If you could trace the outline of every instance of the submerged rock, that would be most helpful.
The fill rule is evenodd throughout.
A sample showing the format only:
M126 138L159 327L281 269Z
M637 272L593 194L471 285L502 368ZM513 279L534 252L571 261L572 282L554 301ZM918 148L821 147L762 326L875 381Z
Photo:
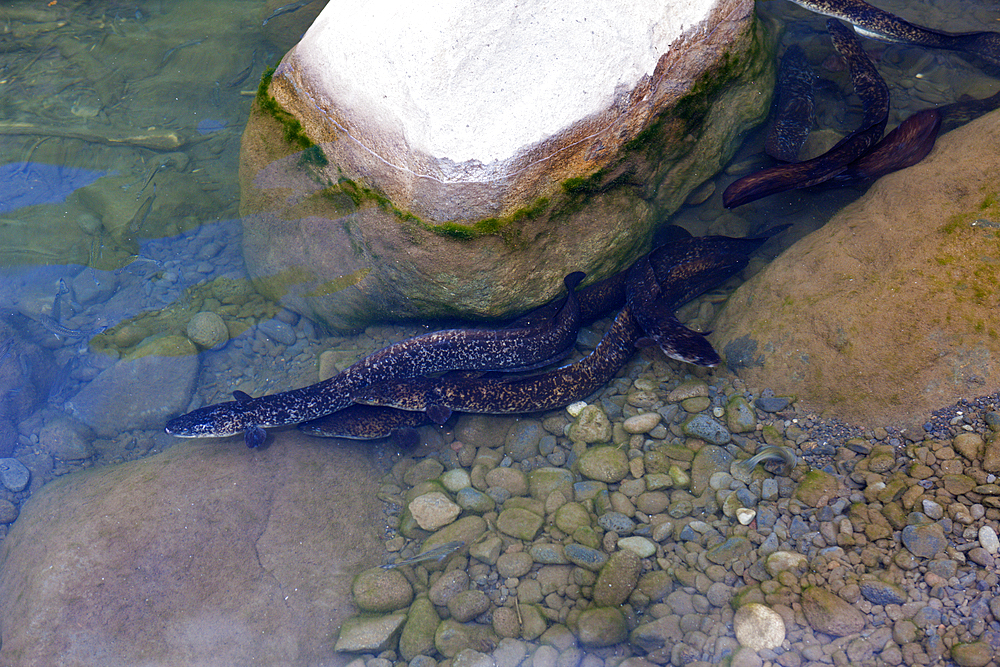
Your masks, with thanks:
M921 163L879 179L860 200L841 211L822 227L797 242L734 293L716 321L711 340L748 384L772 387L777 394L792 394L820 411L828 409L850 422L910 425L941 406L984 393L996 384L1000 339L995 322L995 227L1000 219L1000 205L993 194L1000 156L992 147L1000 140L1000 112L993 112L940 137L932 152Z
M241 209L247 267L261 292L301 313L338 328L352 328L385 319L451 317L498 318L546 302L559 292L564 274L583 269L591 280L608 276L636 257L658 220L673 211L736 150L738 136L766 115L774 71L749 0L675 1L620 9L617 5L540 2L484 5L470 0L427 6L384 2L327 6L294 48L286 54L254 108L243 138L241 161Z
M343 446L333 457L329 445L289 431L265 448L251 452L224 441L183 441L161 454L140 461L64 475L33 494L5 539L0 570L0 621L5 629L0 662L7 664L57 664L77 655L88 664L94 655L113 655L127 664L315 664L335 660L330 633L349 613L352 576L377 559L382 547L372 526L378 524L377 474L368 450ZM158 622L141 622L136 613ZM338 488L337 494L316 490Z

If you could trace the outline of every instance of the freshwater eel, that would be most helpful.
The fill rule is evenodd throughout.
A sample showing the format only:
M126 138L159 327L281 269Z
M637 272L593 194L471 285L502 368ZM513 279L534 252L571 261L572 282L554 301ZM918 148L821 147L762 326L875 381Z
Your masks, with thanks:
M420 378L372 385L356 394L355 403L383 406L425 413L435 423L444 423L455 411L488 414L517 414L555 409L585 398L607 383L631 357L643 333L641 321L653 322L657 327L655 335L664 337L656 341L676 358L688 361L718 361L718 356L703 335L683 327L673 316L673 310L695 296L721 283L746 265L747 255L762 244L769 236L752 239L732 239L728 237L706 237L694 238L659 248L637 262L629 272L626 304L595 349L579 361L536 375L512 378ZM734 241L747 252L737 250ZM639 295L649 292L651 299Z
M922 46L964 52L978 56L991 63L1000 65L1000 33L988 31L965 33L951 33L934 30L910 23L890 13L872 6L861 0L790 0L811 11L851 23L858 34L881 41L910 43Z
M851 163L848 168L828 181L839 185L850 183L861 183L877 179L886 174L917 164L932 150L942 124L942 115L938 109L924 109L910 116L890 132L869 152Z
M634 347L642 332L627 306L615 318L611 327L593 351L577 362L540 374L515 378L419 378L375 384L356 393L353 400L364 405L378 405L425 413L435 423L442 424L456 411L487 414L512 414L542 411L562 407L589 395L608 382L634 353Z
M794 45L787 48L782 58L779 70L775 109L765 137L765 153L782 162L795 162L813 124L815 115L814 92L815 75L801 47Z
M297 428L308 435L318 437L333 437L358 440L374 440L403 434L403 442L399 443L403 449L411 430L433 423L425 413L397 409L389 407L354 404L326 416L298 424Z
M847 169L851 163L869 151L881 138L888 118L889 102L888 88L854 34L838 21L830 19L826 22L835 47L847 63L855 91L861 99L864 113L860 127L835 145L831 150L813 159L793 164L781 165L762 170L733 182L723 193L723 206L733 208L775 193L813 186L828 180Z
M533 327L496 329L450 329L417 336L384 348L361 360L332 378L306 387L271 395L254 398L241 392L233 394L235 400L203 407L168 421L165 432L180 437L223 437L244 433L247 446L252 448L264 443L265 429L309 421L348 407L354 394L370 384L451 370L522 370L544 365L562 357L575 342L579 325L579 307L573 291L585 275L576 271L563 280L568 292L562 307L556 316Z

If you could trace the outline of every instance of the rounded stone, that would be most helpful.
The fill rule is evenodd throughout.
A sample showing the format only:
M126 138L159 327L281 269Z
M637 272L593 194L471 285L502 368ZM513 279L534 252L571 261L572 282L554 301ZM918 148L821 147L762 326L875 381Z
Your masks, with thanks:
M520 578L527 574L531 569L534 563L532 558L527 552L521 552L505 553L499 556L496 563L497 573L504 578Z
M572 442L593 443L601 443L610 441L612 436L612 426L607 416L601 407L595 404L585 406L570 426L567 435Z
M595 648L614 645L625 640L627 633L627 625L623 613L618 608L598 607L585 610L579 616L577 622L577 636L582 646L590 648Z
M765 605L754 603L749 603L740 607L734 614L733 621L736 637L740 644L755 651L774 649L781 645L785 638L786 630L782 616Z
M605 446L607 447L593 447L586 450L578 459L579 473L590 479L610 483L621 481L630 473L628 458L625 452L615 447Z
M30 480L30 472L20 461L14 458L2 458L0 461L0 483L11 492L20 492L26 488Z
M988 642L982 641L956 644L951 650L951 657L959 667L986 667L995 656L995 652Z
M623 549L612 554L601 569L594 587L593 600L598 607L605 606L617 606L623 604L635 588L638 583L642 568L642 559L631 550Z
M544 521L542 517L526 509L514 507L502 511L496 521L497 528L502 532L515 538L527 541L533 540L541 528Z
M978 536L979 542L982 548L992 555L996 556L1000 551L1000 540L995 529L991 526L987 525L983 525L978 532Z
M531 419L524 419L513 424L507 434L505 441L504 452L516 461L520 461L532 458L539 454L539 441L546 433L539 422Z
M705 414L700 413L693 415L684 422L681 427L683 432L686 436L703 440L711 444L718 445L724 445L732 439L730 433L723 424Z
M446 472L441 475L441 482L447 490L455 493L464 488L470 487L471 483L470 477L468 472L461 468L455 468Z
M461 508L453 502L443 493L437 491L421 495L411 501L408 507L411 514L421 528L425 530L434 531L453 522L461 512Z
M215 313L207 311L202 311L193 316L189 322L186 331L188 338L202 349L214 349L223 345L230 339L228 329L223 319Z
M865 617L857 608L838 596L824 589L814 586L810 586L803 591L801 599L802 609L806 619L814 630L839 637L841 637L859 632L865 627Z
M532 470L528 475L529 491L532 498L544 501L553 492L557 490L561 492L565 498L574 498L574 478L571 472L562 468L544 467Z
M395 569L372 568L364 571L357 575L352 585L352 593L355 603L359 609L365 611L382 613L394 611L409 606L413 599L413 590L411 584L402 573Z
M515 609L510 607L499 607L493 612L492 619L492 624L494 632L501 638L517 638L521 632L521 628L517 613Z
M607 562L608 556L601 551L574 542L565 546L564 551L565 558L570 562L580 567L593 572L599 571Z
M447 607L453 618L460 622L466 622L470 621L488 610L490 606L490 600L483 591L476 589L461 591L448 600Z
M449 600L459 593L468 589L470 584L470 576L463 570L452 570L443 574L431 587L428 594L431 602L436 605L441 606L447 606Z
M643 434L651 431L661 422L661 415L656 412L647 412L630 417L623 422L622 426L626 433L633 434Z
M459 490L456 496L456 503L464 510L477 514L483 514L494 510L496 505L495 501L490 496L471 487L466 487Z
M924 523L917 525L908 525L902 529L901 538L904 546L915 556L925 558L932 558L947 548L948 542L940 525L936 523Z
M527 475L521 469L510 467L498 467L489 471L485 476L486 483L491 487L497 487L505 489L514 497L527 495L529 487Z
M17 506L5 499L0 499L0 524L9 524L14 522L17 518L19 514Z
M641 558L645 558L653 556L656 552L656 545L647 538L639 536L629 536L618 540L617 545L619 549L631 551Z
M581 527L589 527L591 523L591 519L590 514L582 504L574 502L570 502L563 505L556 511L554 519L556 527L563 532L570 535L576 530Z

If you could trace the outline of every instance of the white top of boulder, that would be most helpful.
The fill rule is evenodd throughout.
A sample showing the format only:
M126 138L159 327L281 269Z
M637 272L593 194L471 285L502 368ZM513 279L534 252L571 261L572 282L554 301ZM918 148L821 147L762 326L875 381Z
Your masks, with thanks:
M708 16L716 0L424 0L417 2L370 0L364 2L330 1L295 49L299 62L307 62L316 91L350 114L396 130L410 150L460 163L472 161L484 164L506 160L525 147L548 138L589 115L603 111L613 103L616 92L631 91L644 75L652 74L660 57L675 39Z

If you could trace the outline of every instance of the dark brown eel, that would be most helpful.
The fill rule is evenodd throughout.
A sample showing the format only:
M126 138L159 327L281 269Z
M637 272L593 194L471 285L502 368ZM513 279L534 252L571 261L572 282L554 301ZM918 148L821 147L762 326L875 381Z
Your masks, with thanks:
M842 140L829 151L813 159L797 163L781 165L762 170L733 182L723 193L723 206L733 208L775 193L813 186L828 180L847 169L852 162L869 151L881 138L888 118L889 90L852 31L838 21L830 19L826 22L835 47L847 63L855 91L862 100L864 115L860 127Z

